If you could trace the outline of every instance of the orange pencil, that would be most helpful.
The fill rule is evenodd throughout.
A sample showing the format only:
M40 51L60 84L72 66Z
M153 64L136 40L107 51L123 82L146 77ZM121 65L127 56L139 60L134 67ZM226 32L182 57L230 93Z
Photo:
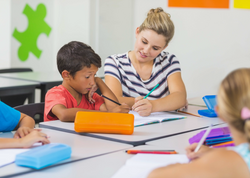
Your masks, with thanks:
M177 154L177 152L173 150L127 150L126 152L129 154L135 154L139 153L150 154Z

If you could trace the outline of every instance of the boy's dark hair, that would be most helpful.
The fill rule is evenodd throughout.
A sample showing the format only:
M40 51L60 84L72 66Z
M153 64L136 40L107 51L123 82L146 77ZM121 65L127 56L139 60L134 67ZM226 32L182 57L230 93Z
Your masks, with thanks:
M62 71L66 70L74 77L76 72L82 70L84 66L90 68L92 64L99 68L101 67L101 59L99 55L95 53L93 49L89 46L81 42L75 41L69 42L71 43L66 44L58 51L57 56L57 66L60 73L62 75Z

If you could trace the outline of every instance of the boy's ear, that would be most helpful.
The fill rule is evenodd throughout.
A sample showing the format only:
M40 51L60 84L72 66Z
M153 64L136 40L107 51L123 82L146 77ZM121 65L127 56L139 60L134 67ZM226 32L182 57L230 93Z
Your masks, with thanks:
M65 79L69 79L70 75L70 73L66 70L65 69L62 73L62 78Z

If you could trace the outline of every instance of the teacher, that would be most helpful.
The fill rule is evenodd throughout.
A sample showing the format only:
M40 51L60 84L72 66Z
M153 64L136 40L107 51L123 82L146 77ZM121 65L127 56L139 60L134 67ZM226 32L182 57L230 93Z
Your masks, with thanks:
M173 111L186 105L186 90L181 75L180 63L174 55L167 52L163 51L168 45L174 34L174 25L168 13L164 12L162 8L156 8L149 11L146 18L139 28L138 26L135 31L136 37L136 41L133 50L122 54L117 54L109 56L105 61L104 69L105 71L105 82L117 97L120 103L126 103L141 116L149 116L152 112L165 111ZM143 99L158 83L160 85L145 99Z

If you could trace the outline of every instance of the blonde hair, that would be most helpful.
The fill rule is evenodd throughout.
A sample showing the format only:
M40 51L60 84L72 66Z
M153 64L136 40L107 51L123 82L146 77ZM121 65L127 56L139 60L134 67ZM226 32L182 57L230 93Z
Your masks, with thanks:
M148 12L147 17L144 21L139 28L139 32L143 31L144 30L152 30L156 32L157 34L162 35L166 38L166 45L168 45L168 44L173 37L174 35L174 25L171 19L170 20L171 15L165 12L164 12L162 8L155 8L157 9L152 9Z
M219 109L219 115L226 119L229 123L231 125L239 131L245 134L248 140L249 143L250 141L250 120L243 120L241 117L241 111L243 107L248 107L246 108L250 109L250 68L241 68L243 69L238 69L230 73L221 83L217 97Z

